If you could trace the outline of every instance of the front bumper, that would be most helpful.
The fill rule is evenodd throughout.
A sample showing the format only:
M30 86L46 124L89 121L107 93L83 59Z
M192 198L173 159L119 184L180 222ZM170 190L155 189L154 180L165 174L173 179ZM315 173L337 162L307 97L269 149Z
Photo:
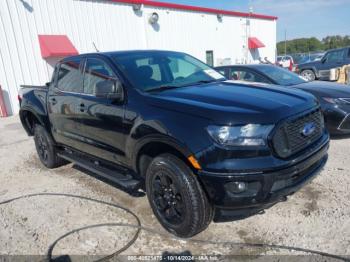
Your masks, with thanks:
M246 217L257 213L264 209L270 207L278 202L285 200L287 196L292 194L298 190L306 183L312 180L322 169L327 162L329 143L327 139L311 154L307 158L293 164L288 167L280 169L276 168L269 171L256 172L241 174L243 173L227 173L223 174L201 171L199 174L200 179L210 199L215 207L215 213L214 222L220 222L229 221ZM241 193L232 193L226 185L233 182L245 182L248 186L248 191ZM252 189L249 188L252 184Z

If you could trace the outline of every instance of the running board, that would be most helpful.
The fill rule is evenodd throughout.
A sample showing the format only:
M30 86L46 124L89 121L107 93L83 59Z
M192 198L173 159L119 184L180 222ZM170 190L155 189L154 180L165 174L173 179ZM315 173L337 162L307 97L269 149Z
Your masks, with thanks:
M120 171L117 169L111 169L100 165L99 161L91 159L91 161L85 159L88 157L84 158L78 154L68 150L66 151L62 151L57 154L58 156L83 168L91 172L109 180L113 182L127 190L134 191L139 189L142 183L142 181L136 179L131 175L127 173L123 174L125 172Z

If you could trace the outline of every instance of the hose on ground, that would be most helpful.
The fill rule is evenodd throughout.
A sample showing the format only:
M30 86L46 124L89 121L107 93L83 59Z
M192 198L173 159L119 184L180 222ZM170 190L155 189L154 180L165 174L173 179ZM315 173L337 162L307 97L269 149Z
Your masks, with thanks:
M131 210L118 204L113 203L78 195L62 193L35 193L20 196L0 202L0 206L6 204L22 199L41 196L62 197L75 198L109 206L117 209L121 209L135 218L136 224L118 223L107 223L84 226L70 231L56 239L48 248L46 258L47 261L53 261L52 256L54 248L59 241L74 233L93 228L102 227L120 227L136 229L136 230L133 236L123 247L108 255L97 260L98 261L107 261L112 258L117 256L126 250L134 244L138 238L141 230L154 235L158 235L167 238L184 241L185 240L156 230L154 229L142 226L140 218ZM300 247L295 247L275 244L255 243L247 243L227 241L215 241L198 239L192 238L194 239L186 239L185 241L188 242L205 244L231 246L240 246L262 248L266 248L282 250L295 251L317 255L342 261L350 262L348 258L320 251L318 251Z

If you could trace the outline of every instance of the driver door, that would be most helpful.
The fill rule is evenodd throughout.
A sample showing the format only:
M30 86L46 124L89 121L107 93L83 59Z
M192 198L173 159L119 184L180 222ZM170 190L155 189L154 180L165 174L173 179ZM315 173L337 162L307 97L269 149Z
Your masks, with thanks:
M83 113L82 120L83 135L85 144L84 145L83 151L90 154L118 164L123 164L125 157L125 144L126 140L124 120L124 102L116 102L110 99L101 97L97 97L94 95L95 91L95 86L100 82L112 79L118 79L110 64L106 61L98 57L88 57L84 66L83 87L83 92L81 99L80 109Z

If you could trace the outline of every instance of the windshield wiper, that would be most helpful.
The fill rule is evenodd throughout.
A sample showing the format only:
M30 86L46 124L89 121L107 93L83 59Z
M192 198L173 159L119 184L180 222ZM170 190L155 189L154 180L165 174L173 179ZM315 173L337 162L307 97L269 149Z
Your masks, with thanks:
M186 86L190 86L202 84L212 83L217 82L221 82L227 80L224 78L220 79L214 80L202 80L188 84L182 86L182 87Z
M217 82L221 81L220 82L225 80L225 78L221 78L223 79L213 80L202 80L195 82L183 85L176 86L174 85L167 85L151 88L143 90L146 92L161 91L178 88L191 86L201 84L203 84Z
M163 86L156 87L152 88L146 89L143 91L149 92L158 91L162 91L166 90L173 89L181 87L182 86L166 85L165 85Z

